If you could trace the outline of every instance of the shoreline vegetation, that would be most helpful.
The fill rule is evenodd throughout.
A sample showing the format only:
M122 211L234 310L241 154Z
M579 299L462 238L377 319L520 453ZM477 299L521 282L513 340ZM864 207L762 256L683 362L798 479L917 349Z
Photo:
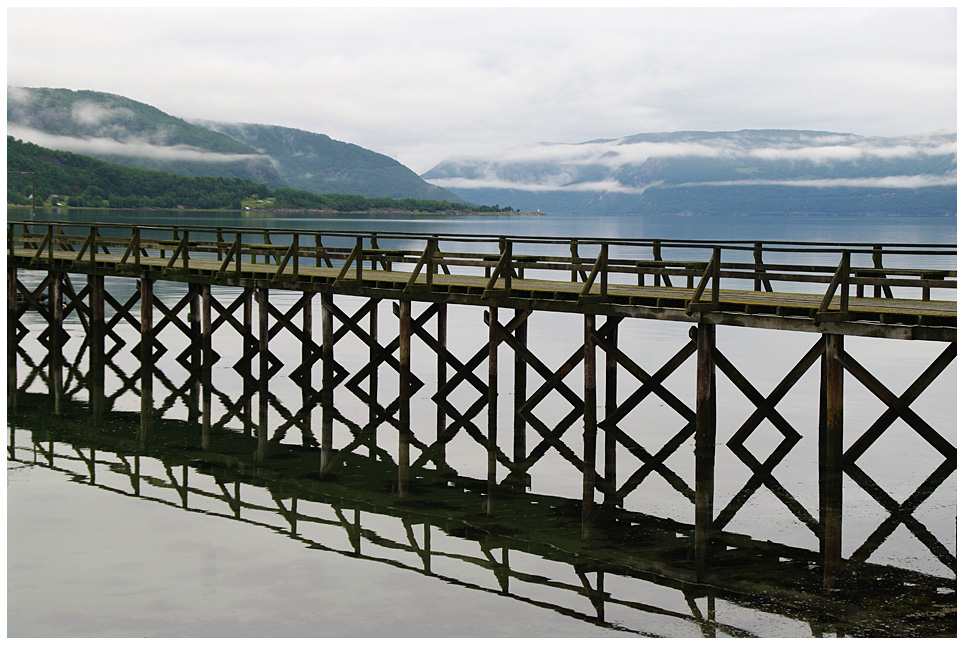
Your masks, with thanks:
M100 211L104 210L145 212L158 211L170 211L206 213L228 213L253 214L263 213L274 214L352 215L477 215L481 214L523 216L537 215L537 212L521 212L510 209L494 211L474 211L462 209L451 209L432 211L417 211L388 208L383 208L359 211L338 211L330 209L292 208L245 208L241 209L221 208L211 208L123 207L76 206L52 204L37 205L33 207L29 204L17 204L7 203L7 209L18 209L53 210L66 209L82 211Z
M431 213L456 214L516 214L512 207L490 206L425 199L376 197L346 194L316 194L304 190L258 184L237 178L187 176L108 163L87 156L45 148L7 136L7 207L59 208L251 212L272 211L295 213L357 214L362 213L422 214Z

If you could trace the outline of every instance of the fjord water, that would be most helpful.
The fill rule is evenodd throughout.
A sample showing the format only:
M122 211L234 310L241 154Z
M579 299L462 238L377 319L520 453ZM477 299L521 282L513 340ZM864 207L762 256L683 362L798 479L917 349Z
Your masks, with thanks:
M289 499L253 484L244 485L244 514L230 507L233 499L200 464L186 462L183 471L148 455L138 462L136 485L132 465L61 428L86 423L86 392L78 388L71 425L49 413L34 415L30 430L8 422L8 636L118 636L487 637L659 635L680 637L717 635L811 636L816 630L802 617L721 598L714 603L650 581L613 575L606 583L607 593L628 603L608 605L603 619L572 564L514 551L511 571L529 573L502 586L497 553L484 552L482 543L420 526L415 534L392 516L363 512L356 535L338 507L299 501L297 529L279 511ZM956 219L864 216L737 217L403 216L318 217L296 214L215 214L64 210L38 213L38 219L110 223L245 226L316 230L667 239L954 243ZM867 561L943 577L955 574L934 552L955 553L956 487L953 473L913 510L914 522L898 524ZM780 488L816 517L817 373L812 369L778 406L782 414L803 437L773 471ZM911 428L899 420L860 461L860 468L899 505L914 495L941 459ZM815 335L718 327L718 347L766 395L816 340ZM941 351L940 344L849 338L846 346L895 394L902 393ZM760 487L734 517L727 530L816 551L817 539L768 488ZM724 444L754 408L730 382L718 377L717 511L744 489L752 472ZM620 345L652 374L687 341L687 324L633 320L620 327ZM582 342L582 321L577 316L536 314L531 317L529 347L555 370ZM849 556L886 523L891 512L845 477L844 553ZM175 359L176 347L156 362L155 402L170 423L186 424L190 445L192 412L177 393L191 376ZM653 473L626 501L626 506L657 517L692 523L692 504ZM915 411L954 444L956 396L954 364L914 402ZM19 388L44 406L48 389L43 377L42 317L31 312L23 317L30 330L17 366ZM580 499L581 474L552 450L532 470L531 493ZM626 424L654 454L684 423L661 402L648 402ZM486 343L481 310L454 306L449 311L449 349L463 361ZM854 380L846 382L846 444L874 422L885 407ZM464 435L448 447L447 461L461 476L486 479L486 451ZM271 393L287 411L297 411L300 389L288 375L301 358L294 342L290 348L272 349L287 366L272 382ZM215 378L225 399L215 402L215 418L243 394L230 366L238 349L220 346ZM500 353L500 437L512 434L512 356ZM119 391L138 374L130 344L114 356L109 382ZM435 408L427 393L416 394L411 423L417 434L435 432ZM763 462L783 438L765 423L744 445ZM693 482L692 439L665 460L671 473ZM344 419L363 425L369 413L365 403L343 392L335 403ZM336 357L353 373L368 360L367 347L340 342ZM682 401L692 401L693 370L681 369L664 382ZM112 401L112 413L135 418L141 404L133 388ZM154 294L170 308L182 297L184 287L157 281ZM413 343L413 371L432 375L435 356ZM69 317L66 359L78 355L83 331L75 317ZM390 309L379 310L380 339L391 339L399 330ZM390 401L398 380L387 374L380 379L380 402ZM383 423L378 440L393 454L398 432ZM561 417L549 400L534 411L551 426ZM271 294L272 304L284 313L296 300L279 289ZM581 428L578 421L562 438L578 452ZM351 440L348 424L336 424L335 446ZM458 390L452 395L461 411L474 398ZM134 286L108 281L108 291L120 295ZM291 428L283 442L298 445L307 441ZM29 219L29 210L10 210L7 221ZM629 378L621 381L621 400L636 388ZM121 417L111 417L117 435L127 427ZM276 427L287 421L276 409L269 420ZM40 277L21 271L21 281L35 284ZM187 493L189 483L211 494ZM228 288L214 290L228 302Z

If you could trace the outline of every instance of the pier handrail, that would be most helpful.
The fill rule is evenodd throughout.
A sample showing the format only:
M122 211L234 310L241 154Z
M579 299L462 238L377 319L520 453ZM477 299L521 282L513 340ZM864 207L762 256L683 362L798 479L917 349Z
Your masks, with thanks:
M8 253L38 263L110 264L114 269L130 264L143 270L161 260L161 274L194 272L192 262L216 259L217 265L209 270L222 278L254 278L271 281L304 280L304 265L337 269L334 284L346 286L381 277L404 284L403 291L440 289L436 277L441 270L449 279L467 276L485 277L484 295L493 298L532 288L534 281L550 281L583 303L605 303L626 287L655 287L677 300L688 315L726 310L723 293L824 294L824 300L809 309L815 321L848 318L850 297L865 298L867 287L873 299L930 301L934 289L942 290L940 301L957 300L956 244L880 243L578 238L439 233L331 231L210 226L177 226L49 221L8 222ZM709 283L712 294L709 301L702 296ZM401 278L391 278L393 272L403 272Z

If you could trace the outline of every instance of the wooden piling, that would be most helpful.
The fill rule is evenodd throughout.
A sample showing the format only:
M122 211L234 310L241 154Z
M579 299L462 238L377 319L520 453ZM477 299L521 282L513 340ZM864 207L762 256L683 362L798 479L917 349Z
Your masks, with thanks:
M143 274L140 279L140 311L141 337L140 344L141 402L140 431L139 444L142 449L146 448L148 439L153 423L153 343L154 339L153 316L153 281Z
M714 358L716 343L716 325L699 322L697 329L697 349L695 427L695 564L699 578L708 570L714 515L714 482L716 427L716 372Z
M486 506L487 514L491 515L495 513L496 480L496 456L498 419L497 415L498 393L498 347L499 343L498 328L498 307L489 307L488 383L487 406L487 502Z
M63 386L63 345L65 341L63 327L63 274L59 272L50 272L49 305L51 315L48 339L50 346L50 389L52 397L54 414L59 416L62 412Z
M821 417L819 425L819 487L821 536L820 549L822 554L824 582L826 588L830 589L834 587L842 556L843 452L844 396L844 369L837 357L844 348L844 340L842 335L825 334L825 352L822 358Z
M595 315L584 315L584 398L583 467L582 508L582 532L584 538L590 538L590 525L594 508L596 449L597 436L596 391L597 384L596 373L596 345L593 339L595 332Z
M301 339L302 343L301 364L302 373L300 377L302 401L302 417L301 421L303 436L308 437L312 435L311 429L312 425L312 402L314 363L313 308L314 302L314 295L306 292L302 308L302 318Z
M212 365L214 361L212 349L211 289L210 285L206 284L201 286L201 350L200 354L201 368L202 447L204 451L210 449L211 413L212 381Z
M251 419L253 421L251 399L253 394L252 381L252 353L254 349L252 340L253 318L253 290L245 288L244 293L242 323L244 334L243 346L244 350L244 356L248 357L247 365L241 366L245 391L244 396L244 413L246 434L251 437L253 432Z
M514 369L514 435L513 462L520 465L525 459L527 454L526 433L526 420L519 412L526 402L526 388L527 364L524 356L519 352L515 354ZM514 334L516 340L521 347L527 347L528 321L527 317L517 328ZM516 310L516 316L518 317L525 313L521 310Z
M331 294L322 294L321 298L322 332L322 433L320 457L320 474L324 475L330 467L329 463L333 450L334 389L334 361L333 298Z
M368 388L372 404L368 408L368 423L372 441L369 446L370 457L374 455L377 443L378 409L378 340L378 313L379 299L370 299L371 307L369 315L369 334L373 342L369 347L369 360L372 367L369 376ZM377 262L373 259L373 265Z
M91 314L89 336L89 362L88 377L90 385L90 404L94 424L98 426L102 423L105 412L105 337L106 333L105 320L105 299L104 276L92 275L88 277L90 310Z
M410 424L411 370L411 342L412 330L411 301L403 300L399 304L400 331L399 336L399 422L398 473L398 492L400 497L404 497L408 494L409 478L409 449L411 429Z
M15 349L17 344L17 329L19 322L18 281L17 268L8 264L8 294L7 341L8 371L7 370L8 391L7 400L8 410L17 411L17 399L18 385L17 368L18 362L17 353Z
M437 338L439 346L437 353L437 393L441 392L448 380L448 366L445 355L447 348L448 324L448 312L446 303L440 303L437 309ZM442 441L445 436L448 418L441 399L436 399L436 442ZM447 462L444 442L437 460L437 467L442 468Z
M617 408L617 360L615 355L608 352L606 356L605 367L605 419L611 418ZM616 467L616 439L613 433L604 432L604 478L609 491L615 491L617 482ZM616 317L609 317L607 321L612 323L612 330L607 339L610 346L614 348L618 348L618 328L620 319ZM604 497L604 502L613 505L617 502L609 492ZM655 253L659 253L657 245Z
M258 386L259 390L259 421L257 427L257 447L255 458L258 463L263 462L267 455L269 414L268 407L269 341L269 312L268 303L269 293L267 288L259 288L256 292L256 298L258 306L259 323L258 346L259 368Z

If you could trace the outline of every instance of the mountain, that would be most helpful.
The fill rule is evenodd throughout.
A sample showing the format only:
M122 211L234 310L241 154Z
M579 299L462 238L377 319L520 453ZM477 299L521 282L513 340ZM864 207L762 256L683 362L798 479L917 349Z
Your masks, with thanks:
M148 105L121 96L98 92L43 88L7 88L7 134L48 148L88 155L111 163L187 176L209 176L235 178L276 186L284 185L268 157L227 136L186 122Z
M274 188L286 187L320 193L353 194L371 198L422 199L464 203L461 197L424 181L417 174L391 158L351 144L335 141L325 135L267 125L188 122L165 113L149 105L116 95L99 92L62 89L7 87L7 134L44 147L87 155L116 164L183 175L237 178Z
M421 176L426 180L449 189L474 203L509 203L522 210L539 210L557 214L606 215L713 213L813 213L840 214L873 213L939 215L956 213L957 177L956 134L938 134L903 137L866 137L843 133L788 130L743 130L734 132L691 132L652 133L573 144L541 144L512 151L492 159L468 158L446 160Z
M449 213L454 214L503 212L510 208L465 205L465 203L411 198L399 199L341 194L315 194L302 190L282 187L270 189L264 184L254 184L245 180L219 177L191 177L109 163L89 156L49 149L7 136L7 162L8 168L7 205L37 205L101 208L196 209L242 210L247 207L334 213Z
M211 130L224 134L271 158L279 175L288 187L320 194L337 193L362 195L367 197L412 198L459 202L464 201L451 192L426 182L410 169L391 158L353 144L336 141L327 136L296 129L267 125L200 122Z

